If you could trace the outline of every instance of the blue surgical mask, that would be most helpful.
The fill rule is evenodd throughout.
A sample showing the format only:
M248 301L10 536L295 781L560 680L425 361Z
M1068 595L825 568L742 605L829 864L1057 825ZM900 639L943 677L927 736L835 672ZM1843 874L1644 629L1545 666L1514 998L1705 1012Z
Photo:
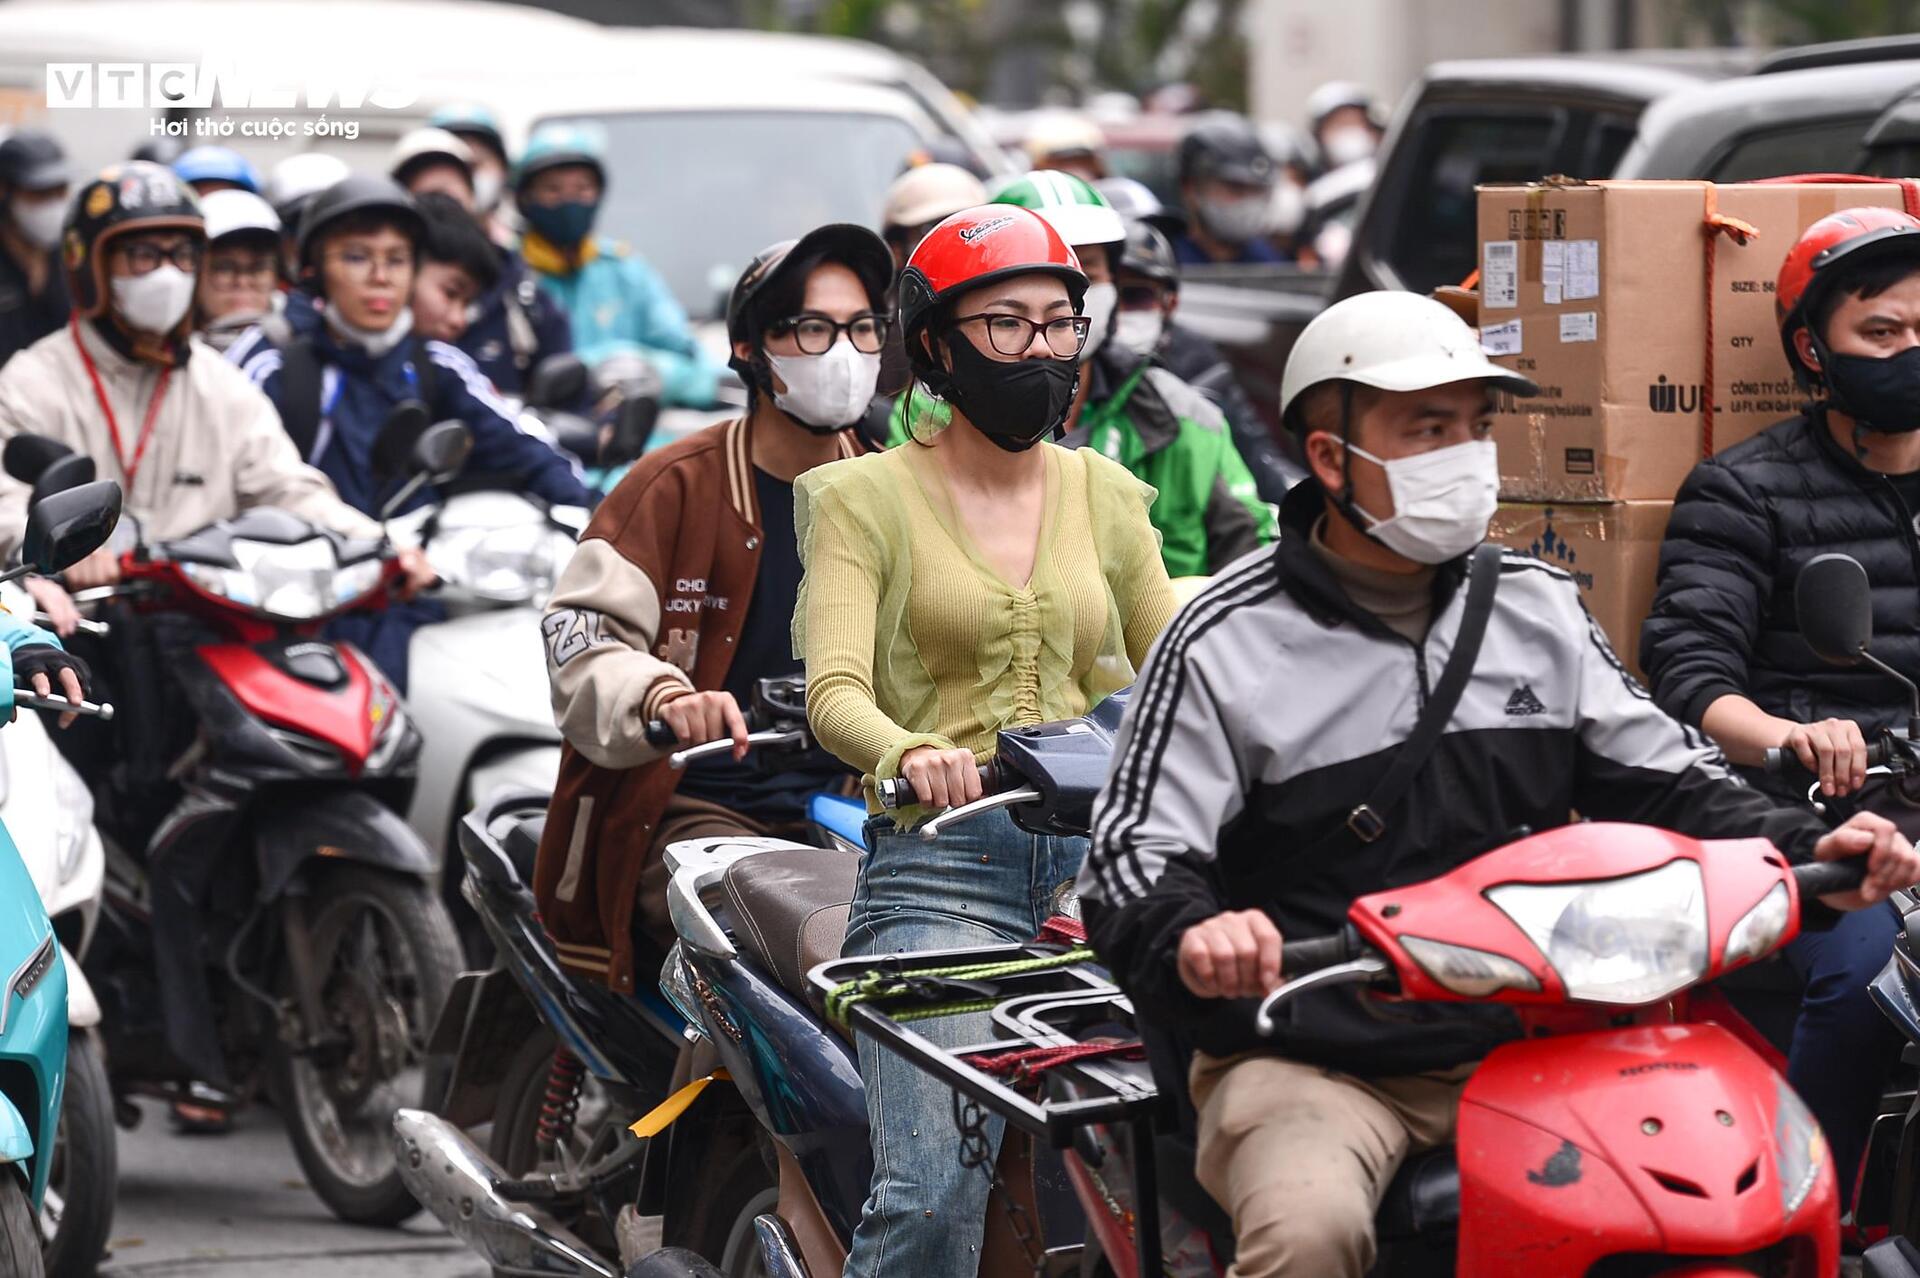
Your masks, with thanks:
M572 248L586 238L594 225L599 205L598 201L565 201L552 206L526 202L521 211L528 224L543 238L560 248Z

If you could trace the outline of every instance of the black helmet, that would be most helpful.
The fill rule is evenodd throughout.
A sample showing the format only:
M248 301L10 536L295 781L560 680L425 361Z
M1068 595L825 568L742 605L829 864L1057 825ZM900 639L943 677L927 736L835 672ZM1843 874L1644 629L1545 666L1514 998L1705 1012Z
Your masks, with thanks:
M105 247L110 239L132 232L159 229L181 229L204 242L204 217L194 192L167 167L147 161L132 161L109 167L79 190L69 208L62 244L62 257L75 312L84 317L96 317L104 312L110 297L105 275Z
M296 241L297 259L303 277L313 271L317 277L316 251L319 232L348 215L372 211L389 214L402 225L409 239L417 246L424 235L424 224L412 198L398 183L383 175L355 173L310 197L301 213Z
M728 342L755 343L760 335L750 329L749 313L756 299L785 274L787 263L797 264L818 253L824 260L844 264L859 277L870 299L884 299L892 280L894 268L891 252L877 234L867 228L853 224L838 223L819 226L795 240L784 241L764 249L754 257L730 291L725 311ZM729 353L729 366L750 383L754 380L750 364Z
M38 130L19 130L0 141L0 185L26 190L47 190L69 184L71 176L64 149L51 134Z
M163 135L145 141L131 153L129 159L145 161L171 166L187 148L177 136Z
M1246 186L1270 186L1276 179L1276 165L1250 122L1234 112L1214 111L1201 115L1180 141L1177 153L1178 176L1183 184L1193 180L1218 179Z
M1180 281L1180 269L1175 253L1165 235L1153 225L1144 221L1130 221L1117 268L1145 276L1157 282L1177 289Z

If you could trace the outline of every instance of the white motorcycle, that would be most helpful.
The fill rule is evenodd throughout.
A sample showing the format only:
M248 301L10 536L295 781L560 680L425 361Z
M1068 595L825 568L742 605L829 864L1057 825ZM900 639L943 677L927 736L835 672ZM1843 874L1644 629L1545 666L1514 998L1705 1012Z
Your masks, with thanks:
M421 546L444 585L432 596L446 606L448 620L420 627L410 643L408 706L425 743L407 819L416 833L442 856L443 893L466 941L478 939L470 909L457 896L458 874L446 874L457 820L503 786L551 791L558 774L561 739L552 715L540 625L543 607L588 518L582 507L552 507L518 493L486 490L458 493L444 503L394 519L388 529L397 544Z
M94 1274L105 1253L112 1222L117 1176L115 1106L95 1029L101 1021L100 1006L80 964L97 922L104 882L105 850L93 820L95 803L86 785L58 750L39 714L22 711L0 739L0 817L13 837L55 930L67 973L69 1034L68 1070L47 1191L40 1215L44 1263L49 1278L78 1278ZM9 583L0 597L17 616L33 616L33 605L25 592Z

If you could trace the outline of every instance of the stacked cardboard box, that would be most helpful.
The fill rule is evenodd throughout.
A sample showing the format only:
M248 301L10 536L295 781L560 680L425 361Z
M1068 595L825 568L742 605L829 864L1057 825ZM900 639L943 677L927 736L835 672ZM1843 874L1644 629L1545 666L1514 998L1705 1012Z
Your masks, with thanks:
M1630 666L1636 659L1639 628L1652 600L1659 547L1672 497L1695 464L1798 412L1802 401L1779 342L1773 285L1784 253L1808 224L1838 209L1866 205L1903 206L1903 190L1896 182L1715 185L1690 181L1555 182L1479 188L1480 322L1484 350L1539 383L1541 394L1530 400L1503 398L1495 420L1503 496L1495 537L1575 572L1592 611Z

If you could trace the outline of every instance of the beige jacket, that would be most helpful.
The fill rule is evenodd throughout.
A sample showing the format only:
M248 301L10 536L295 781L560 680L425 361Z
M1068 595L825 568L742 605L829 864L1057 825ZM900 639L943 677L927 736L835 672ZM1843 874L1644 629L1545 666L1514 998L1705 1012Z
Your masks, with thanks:
M124 463L131 461L162 368L125 358L85 321L42 338L0 366L0 444L17 433L30 432L51 437L95 459L99 477L122 483L125 514L136 518L148 543L179 537L253 506L277 506L329 529L357 537L378 537L381 526L341 500L323 473L303 463L270 401L235 367L195 339L191 356L173 371L148 444L129 489ZM0 559L12 557L23 537L30 489L0 472ZM116 458L112 435L76 346L76 330L85 343L119 426L125 458Z

